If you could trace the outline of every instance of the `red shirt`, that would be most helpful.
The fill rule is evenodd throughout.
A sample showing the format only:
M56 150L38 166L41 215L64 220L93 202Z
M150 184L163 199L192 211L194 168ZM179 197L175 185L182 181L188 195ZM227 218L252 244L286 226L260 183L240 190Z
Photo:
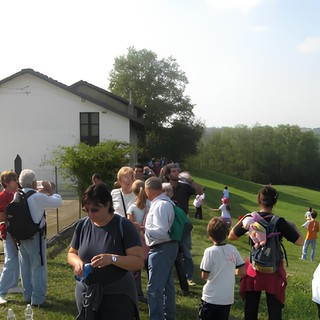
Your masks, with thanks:
M14 193L12 192L10 193L5 190L3 190L0 194L0 212L5 212L6 208L11 201L12 201L14 197Z

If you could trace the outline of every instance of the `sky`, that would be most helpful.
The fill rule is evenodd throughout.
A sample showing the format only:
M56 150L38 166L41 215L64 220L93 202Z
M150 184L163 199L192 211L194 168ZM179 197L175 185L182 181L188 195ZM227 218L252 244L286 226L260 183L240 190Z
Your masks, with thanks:
M67 85L83 80L107 90L109 83L109 73L112 69L115 58L126 54L129 47L133 46L138 50L145 49L153 51L159 59L173 57L187 77L189 82L185 91L195 106L193 110L196 117L209 127L270 125L274 127L280 124L287 124L310 128L320 128L320 0L107 0L17 0L0 2L1 49L0 54L0 80L26 68L31 68Z

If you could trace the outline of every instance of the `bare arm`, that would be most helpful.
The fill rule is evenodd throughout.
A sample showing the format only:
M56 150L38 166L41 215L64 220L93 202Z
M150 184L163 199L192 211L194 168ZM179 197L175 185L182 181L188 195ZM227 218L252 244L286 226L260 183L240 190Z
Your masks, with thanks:
M299 246L303 246L304 242L304 237L303 237L298 229L295 224L289 221L287 221L297 232L299 234L299 238L296 240L294 244L298 245Z
M124 256L119 255L115 255L117 262L112 261L112 254L106 254L108 253L100 254L96 255L91 259L92 267L96 267L101 268L112 264L123 269L131 271L139 270L143 268L144 266L143 250L141 246L136 246L126 250L126 255Z
M210 273L203 271L201 273L201 278L205 280L207 280L209 276Z
M68 254L68 263L72 266L74 267L74 272L76 275L81 277L83 273L83 262L78 255L78 251L76 249L72 248L70 248Z
M247 274L246 271L246 265L243 265L239 267L240 268L235 269L235 275L237 275L241 276L241 277L246 275Z
M196 195L200 195L203 194L203 186L199 184L194 181L193 182L192 180L191 185L195 190Z

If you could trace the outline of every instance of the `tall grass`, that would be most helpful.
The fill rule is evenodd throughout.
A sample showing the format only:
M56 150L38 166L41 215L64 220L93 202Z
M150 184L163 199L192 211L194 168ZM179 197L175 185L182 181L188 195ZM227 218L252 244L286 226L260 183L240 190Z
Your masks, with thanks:
M197 320L197 314L202 288L204 282L200 277L199 265L205 248L211 245L206 233L206 227L210 218L218 213L209 209L219 207L222 191L225 185L229 186L231 211L234 224L239 216L257 209L256 195L261 185L212 172L201 171L203 172L193 172L193 178L206 187L206 198L203 207L203 220L194 219L195 210L190 204L190 216L194 225L193 234L193 247L192 252L195 266L194 279L198 286L191 288L192 296L188 297L183 296L180 290L178 282L176 280L176 294L177 320ZM287 252L289 263L287 270L288 284L286 295L286 302L283 312L283 320L304 320L317 319L317 312L315 304L311 301L311 282L313 273L320 260L319 244L316 250L316 262L299 260L302 248L284 240L284 244ZM57 255L54 248L48 250L48 301L53 306L48 309L36 309L34 318L43 320L50 319L74 319L77 314L74 297L74 282L73 271L67 263L67 248ZM279 200L274 209L275 213L293 222L298 226L304 222L304 214L310 205L317 210L320 192L297 187L283 186L275 186L279 193ZM23 319L25 306L21 295L17 294L8 296L9 302L6 306L0 307L0 320L4 319L8 308L13 308L17 315L17 319ZM239 279L237 279L235 290L235 302L231 309L230 320L236 320L243 319L244 304L239 295ZM244 259L248 257L249 248L248 240L245 236L231 243L237 247ZM259 315L260 320L268 319L265 299L265 295L262 295L260 304ZM141 320L148 320L148 309L146 304L139 304ZM147 283L147 277L144 271L142 276L144 291ZM305 230L299 227L304 236Z

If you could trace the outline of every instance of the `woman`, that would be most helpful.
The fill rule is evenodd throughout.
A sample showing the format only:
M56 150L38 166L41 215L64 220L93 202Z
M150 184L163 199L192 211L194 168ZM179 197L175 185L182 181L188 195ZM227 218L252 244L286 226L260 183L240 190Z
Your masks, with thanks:
M73 266L76 277L83 278L84 264L91 263L91 273L81 281L76 281L75 293L77 306L79 313L77 319L92 319L96 320L109 319L139 319L137 297L134 279L131 271L141 269L144 264L140 236L133 224L128 220L114 214L114 210L111 195L104 183L90 186L84 193L82 197L82 205L88 216L82 219L77 225L72 239L68 257L69 264Z
M147 259L149 251L149 247L145 243L144 231L146 218L148 212L151 205L151 203L147 198L145 191L144 185L144 181L140 180L134 180L132 187L132 191L136 197L136 201L128 208L127 215L128 219L133 222L136 228L140 235L143 249L144 253L145 267L148 272ZM139 271L133 272L136 284L138 296L138 300L142 302L147 303L147 299L145 297L142 289L141 278L141 270L137 270Z
M267 305L268 307L269 319L276 320L281 319L283 306L285 301L285 291L287 283L285 270L283 265L283 261L281 261L279 269L274 273L264 273L254 270L251 263L247 263L247 275L241 278L240 285L240 293L245 301L245 319L248 320L258 319L258 313L261 291L266 291ZM262 218L264 218L269 222L273 215L272 210L278 199L278 193L272 186L265 186L258 192L258 204L260 209L259 214ZM279 218L276 226L280 236L297 245L302 246L303 244L303 238L293 223L287 221L283 218ZM231 229L229 236L229 240L236 240L247 232L242 223L243 219L242 219Z

